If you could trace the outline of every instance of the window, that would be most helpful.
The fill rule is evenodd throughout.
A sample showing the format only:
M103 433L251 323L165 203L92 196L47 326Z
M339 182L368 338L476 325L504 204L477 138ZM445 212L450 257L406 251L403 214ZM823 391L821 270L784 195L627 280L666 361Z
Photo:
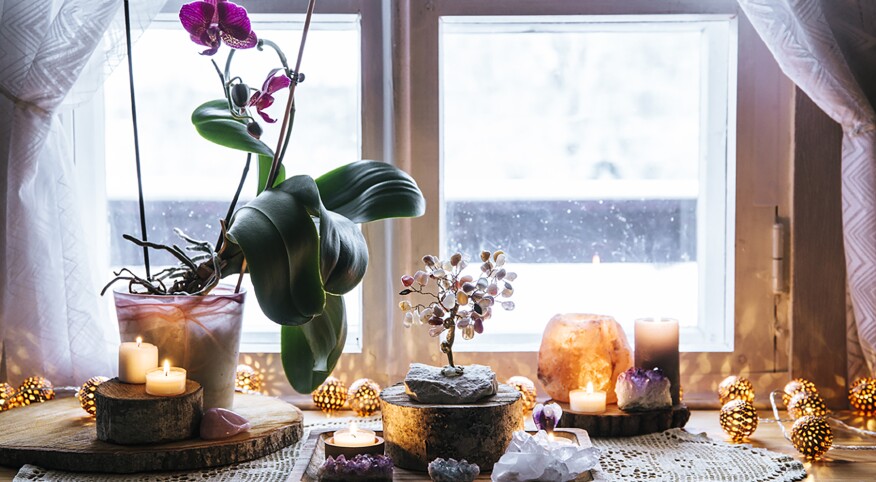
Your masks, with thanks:
M460 250L467 253L503 249L514 262L517 310L494 317L483 337L467 349L536 350L546 321L554 314L585 309L614 315L630 333L633 320L654 313L681 320L683 345L692 351L732 350L733 314L733 182L735 160L725 147L734 140L735 129L728 125L728 107L735 105L735 44L729 45L736 19L669 18L628 16L624 18L574 17L441 17L440 56L444 254Z
M793 88L732 0L589 2L463 1L391 2L321 0L305 53L296 127L287 169L317 175L336 165L362 158L388 161L414 175L428 202L424 217L363 225L372 260L356 301L349 303L351 323L347 349L338 366L338 375L348 381L365 375L383 384L400 380L411 361L442 363L436 339L404 329L396 305L398 276L415 271L422 255L504 248L519 275L515 285L516 311L498 313L481 337L455 345L460 363L489 363L502 378L518 374L536 378L536 351L545 322L557 312L599 312L615 316L630 333L635 317L674 316L681 321L685 394L708 393L728 371L781 379L787 370L787 299L770 291L770 234L777 215L788 216L790 201L788 184ZM190 235L213 241L245 157L202 140L188 123L188 114L198 103L217 96L216 77L208 61L196 57L197 47L181 50L173 3L135 46L135 67L150 237L172 242L172 227L186 225ZM106 111L92 125L106 121L107 172L114 266L139 263L139 249L118 240L119 232L138 233L126 73L121 69L106 85ZM289 394L275 350L277 328L250 302L243 351L269 371L273 394ZM278 38L290 57L297 46L304 2L252 2L247 5L262 36ZM234 70L266 72L266 67L248 68L243 64L270 60L270 54L241 52ZM200 175L174 178L168 174L184 161L186 172L198 165ZM77 128L77 151L98 134ZM243 190L246 197L256 192L252 183Z

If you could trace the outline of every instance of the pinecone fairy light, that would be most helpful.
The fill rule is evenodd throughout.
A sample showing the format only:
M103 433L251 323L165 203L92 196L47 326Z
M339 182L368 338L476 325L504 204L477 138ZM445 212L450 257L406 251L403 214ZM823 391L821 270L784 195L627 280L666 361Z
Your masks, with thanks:
M80 388L77 393L77 397L82 408L91 415L95 417L96 411L95 393L98 386L102 383L108 380L108 378L103 376L95 376L86 381Z
M792 443L799 453L809 460L816 460L822 457L832 445L833 437L830 427L826 419L822 417L808 416L804 416L796 421L793 425L791 431L791 439Z
M381 389L377 383L370 379L366 378L362 378L352 383L348 391L347 396L351 409L359 416L363 417L371 415L380 408L379 396Z
M876 414L876 378L865 377L867 378L860 378L853 383L849 391L849 400L851 405L857 410L867 415L871 415Z
M0 412L8 410L20 406L20 402L18 399L18 391L8 383L4 382L0 384Z
M726 378L719 384L718 389L719 400L722 406L732 400L741 400L749 402L753 402L755 397L754 389L752 383L747 379L733 375Z
M32 403L40 403L54 398L55 394L52 383L47 378L36 376L25 378L18 391L19 392L18 399L22 405L28 405Z
M787 410L790 417L795 420L808 415L819 417L826 415L827 411L826 405L820 396L816 393L801 391L794 395L789 402L787 406Z
M520 392L522 399L524 412L532 411L535 406L537 393L535 385L533 381L526 377L517 375L508 379L506 383Z
M803 378L796 378L785 385L782 396L784 405L787 407L789 405L791 398L799 392L818 393L816 385L812 382Z
M741 442L755 432L758 424L757 412L753 404L747 401L736 399L727 403L720 409L720 424L722 428L731 438L735 442Z
M339 379L329 376L312 394L314 404L324 412L329 413L342 409L347 399L347 387Z
M259 393L262 387L263 379L263 375L252 367L245 364L239 364L236 369L236 378L235 387L236 391L244 393Z

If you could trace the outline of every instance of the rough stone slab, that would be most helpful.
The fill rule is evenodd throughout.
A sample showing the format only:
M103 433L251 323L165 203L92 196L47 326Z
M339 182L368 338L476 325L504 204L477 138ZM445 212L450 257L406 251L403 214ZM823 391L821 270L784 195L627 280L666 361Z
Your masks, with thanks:
M417 363L412 363L405 379L405 385L406 393L413 399L422 403L449 404L464 403L471 403L496 394L498 385L495 373L489 367L482 365L466 365L461 375L457 376L447 376L443 373L450 367L438 367Z
M524 429L523 404L519 391L501 383L496 394L478 402L463 404L423 404L410 399L402 384L384 389L380 396L387 455L391 456L398 467L425 472L429 462L439 457L461 459L478 464L482 472L489 472L504 452L512 437L514 431Z

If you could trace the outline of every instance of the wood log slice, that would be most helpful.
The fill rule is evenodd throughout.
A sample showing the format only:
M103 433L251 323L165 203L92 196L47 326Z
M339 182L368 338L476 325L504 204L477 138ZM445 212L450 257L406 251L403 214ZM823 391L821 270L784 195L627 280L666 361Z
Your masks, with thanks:
M119 474L158 471L178 471L195 470L250 461L265 456L299 441L303 432L303 417L301 411L289 403L272 397L250 394L235 394L234 411L250 421L251 430L223 440L205 440L198 438L164 444L146 445L117 445L97 440L95 432L95 419L84 411L75 398L61 398L0 413L0 465L14 467L31 464L44 468L64 471Z
M413 401L405 392L404 385L400 384L384 389L380 395L386 452L398 467L425 472L429 463L437 457L461 459L478 464L482 472L491 471L509 444L514 431L524 429L523 404L519 392L508 385L500 384L497 394L475 403L452 405L426 404Z
M564 411L558 427L585 429L591 437L624 437L661 432L668 429L684 427L690 417L690 412L686 405L680 404L669 409L637 412L625 412L619 409L616 404L608 405L605 412L597 414L575 412L571 410L568 403L551 401L559 404Z
M146 393L144 384L127 384L114 378L98 385L95 394L97 439L107 442L126 445L162 443L190 439L198 436L203 409L203 389L199 383L187 379L185 392L175 396L154 396Z

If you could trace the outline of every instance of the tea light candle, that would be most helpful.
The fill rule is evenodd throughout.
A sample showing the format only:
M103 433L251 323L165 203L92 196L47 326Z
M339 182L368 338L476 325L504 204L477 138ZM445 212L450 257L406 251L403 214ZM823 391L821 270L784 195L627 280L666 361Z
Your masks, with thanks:
M670 381L670 390L673 406L680 403L679 391L680 383L679 352L679 324L677 320L665 318L647 318L635 320L635 349L634 362L635 366L647 370L659 367Z
M146 383L146 371L158 367L158 350L155 345L148 343L143 343L142 337L137 337L135 342L125 342L120 345L119 350L119 380L126 383L137 384L141 384Z
M145 389L147 394L158 396L173 396L183 394L186 390L186 370L178 367L170 367L169 361L165 360L163 368L155 368L146 372L146 385Z
M375 432L371 430L358 428L355 422L352 422L348 429L336 431L333 436L333 444L342 447L365 447L377 443L377 438Z
M603 391L594 391L592 382L588 382L586 389L577 389L569 392L570 406L571 410L575 412L588 413L600 413L606 411L606 393Z

